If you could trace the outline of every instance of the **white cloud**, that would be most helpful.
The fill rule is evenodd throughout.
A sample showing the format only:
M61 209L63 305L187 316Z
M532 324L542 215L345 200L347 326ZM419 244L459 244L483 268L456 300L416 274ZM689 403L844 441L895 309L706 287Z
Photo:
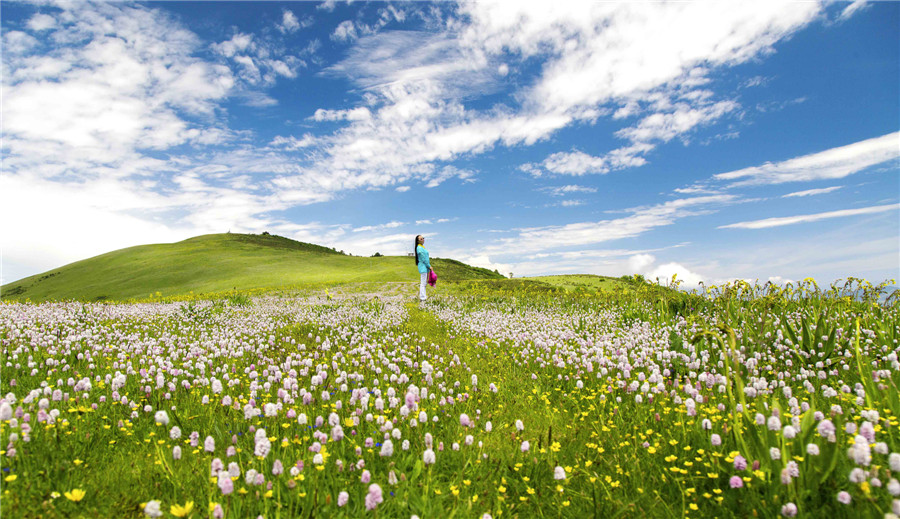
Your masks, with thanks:
M38 45L38 40L25 32L17 31L7 31L3 36L3 40L4 54L13 56L26 53Z
M331 36L332 39L338 41L351 41L357 39L358 35L353 21L349 20L345 20L338 25Z
M305 133L299 140L293 136L286 137L282 136L277 136L270 142L269 146L290 150L294 150L311 147L316 144L317 140L311 133Z
M867 7L871 3L866 0L855 0L842 10L838 20L843 21L850 18L854 14L858 12Z
M237 76L247 85L241 85L251 99L258 99L258 93L249 88L255 86L272 86L279 77L296 78L299 69L306 66L306 62L294 55L286 53L280 46L273 44L267 36L261 39L249 34L237 32L231 39L211 44L210 48L218 54L231 60L235 65ZM277 103L273 101L262 105L256 102L256 106L262 106Z
M3 105L5 142L9 152L5 161L6 172L13 174L23 170L96 176L98 169L136 160L140 149L162 149L204 138L210 130L222 132L211 124L203 127L184 117L180 111L200 115L211 114L216 103L228 95L233 80L229 69L191 57L191 53L199 48L198 39L159 13L111 4L100 4L95 11L85 7L69 14L73 20L53 31L57 37L75 39L79 44L50 51L44 55L9 59L7 66L11 73L4 77ZM108 25L119 27L119 35L106 33Z
M515 273L513 267L507 263L500 263L492 261L490 257L486 255L476 255L472 256L460 256L459 260L466 264L494 271L495 270L505 277L508 277L511 272ZM439 271L437 275L441 275Z
M313 22L312 18L307 18L302 21L299 20L293 12L289 10L285 10L283 13L282 22L276 26L282 34L296 32L297 30L311 26Z
M646 160L639 155L652 149L652 145L642 144L637 144L611 151L602 157L592 156L580 151L554 153L546 158L540 165L545 170L558 175L571 175L580 176L586 174L604 174L610 171L633 167L637 167L645 164ZM536 176L541 176L542 170L533 164L527 164L519 168Z
M515 256L513 261L506 263L491 262L487 256L480 256L488 261L475 263L472 256L468 257L470 263L493 269L495 265L502 265L500 272L504 274L511 271L520 276L550 275L572 273L601 275L615 277L639 274L654 283L658 277L661 284L670 284L673 274L677 274L677 280L684 282L680 287L689 289L697 286L700 281L705 283L722 281L698 273L693 269L676 262L660 262L651 252L665 250L659 249L640 251L624 249L597 249L544 253L522 256Z
M811 21L821 8L815 3L793 4L766 2L742 5L692 2L665 4L652 3L534 2L506 2L498 0L463 4L462 9L474 21L464 32L464 39L471 46L496 54L509 52L528 57L550 53L556 58L548 62L541 80L529 91L529 100L555 110L588 109L616 98L641 91L647 91L677 78L698 64L710 66L737 64L769 51L775 43Z
M758 229L783 226L817 221L825 219L838 218L868 214L875 214L900 209L900 204L888 204L856 209L852 209L833 211L814 214L770 218L759 220L742 222L720 226L717 228L731 228Z
M735 100L715 99L704 87L715 68L732 66L771 52L773 45L814 19L821 6L815 3L787 4L778 2L737 6L705 3L643 4L473 2L460 5L461 15L445 25L449 30L439 34L396 31L364 36L363 27L347 19L331 37L355 42L345 60L329 68L327 73L346 76L365 90L364 103L372 118L354 121L332 134L312 165L296 173L298 183L308 183L311 176L333 171L332 190L406 183L420 172L436 171L436 163L454 160L463 154L481 154L497 145L530 145L575 122L592 121L611 113L614 107L630 106L620 117L641 116L635 124L618 132L629 144L595 158L582 152L557 155L543 164L544 170L559 174L600 173L644 164L649 150L676 137L686 141L688 133L738 110ZM506 80L500 69L510 59L538 58L545 61L536 81L509 95L517 103L478 110L469 107L464 100L494 91ZM542 167L524 164L521 168L537 175ZM645 38L649 31L659 37ZM385 21L394 15L382 13Z
M650 270L643 273L646 279L668 286L682 282L681 288L691 288L696 287L702 282L707 282L708 278L690 270L686 267L678 263L672 262L668 262L654 267Z
M471 171L457 168L453 166L445 166L431 175L426 185L427 188L433 188L438 186L445 181L456 177L464 182L473 182L474 173Z
M782 194L782 198L801 197L813 196L817 195L830 193L843 188L843 186L832 186L832 187L813 189L806 190L793 192L783 195Z
M627 263L630 273L644 273L656 260L654 256L650 254L642 253L644 254L637 254L629 258Z
M369 232L400 227L406 225L406 222L393 221L383 224L376 225L370 226L365 226L352 229L352 232Z
M410 186L398 186L398 187L394 189L398 192L405 192L410 190L411 189Z
M497 254L505 250L514 250L521 253L559 249L559 248L591 245L620 239L636 237L655 228L671 225L677 220L685 217L708 214L713 206L736 202L737 198L732 195L714 195L673 200L652 206L629 209L630 215L617 219L520 229L517 236L500 239L497 244L485 247L485 253Z
M40 32L52 28L56 26L56 20L53 16L42 13L37 13L29 19L27 25L31 30Z
M858 142L852 144L775 163L767 163L762 165L715 175L714 179L722 181L737 181L730 184L731 187L766 184L772 184L842 178L864 170L870 167L900 158L900 131L890 134Z
M322 121L339 121L343 120L352 121L361 121L371 119L371 113L367 107L358 107L357 108L344 110L335 110L317 109L312 117L313 120L321 122Z

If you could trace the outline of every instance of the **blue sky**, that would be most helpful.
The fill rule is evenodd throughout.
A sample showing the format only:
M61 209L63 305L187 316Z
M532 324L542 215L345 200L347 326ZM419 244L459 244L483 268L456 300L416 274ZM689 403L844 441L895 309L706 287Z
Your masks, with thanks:
M563 273L632 274L710 283L734 279L789 281L812 276L822 283L853 276L879 281L900 276L900 3L792 3L429 2L208 2L88 3L60 1L2 4L2 174L0 184L4 283L125 246L176 241L203 233L264 231L360 254L406 254L416 233L426 235L432 256L451 257L518 276Z

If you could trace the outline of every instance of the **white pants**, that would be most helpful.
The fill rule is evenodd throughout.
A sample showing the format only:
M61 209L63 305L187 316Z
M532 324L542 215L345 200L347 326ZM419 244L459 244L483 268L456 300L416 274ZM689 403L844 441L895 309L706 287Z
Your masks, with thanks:
M420 277L419 292L418 297L420 301L425 301L427 298L425 289L427 281L428 273L420 273Z

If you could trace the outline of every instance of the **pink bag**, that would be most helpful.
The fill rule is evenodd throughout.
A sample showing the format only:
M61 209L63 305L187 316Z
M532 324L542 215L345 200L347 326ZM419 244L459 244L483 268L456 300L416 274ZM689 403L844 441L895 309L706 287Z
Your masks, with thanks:
M435 286L437 280L437 276L435 272L432 270L431 272L430 270L427 278L427 282L429 286Z

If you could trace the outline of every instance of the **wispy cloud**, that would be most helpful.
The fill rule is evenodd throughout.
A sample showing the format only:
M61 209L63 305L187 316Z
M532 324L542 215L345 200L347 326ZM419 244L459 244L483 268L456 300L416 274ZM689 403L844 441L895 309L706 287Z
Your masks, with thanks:
M782 198L801 197L813 196L817 195L830 193L843 188L843 186L832 186L832 187L813 189L806 190L793 192L783 195L782 194Z
M714 212L716 206L737 202L737 197L733 195L714 195L708 196L678 199L651 206L629 209L630 215L616 219L520 229L516 236L500 239L497 245L490 245L484 249L485 254L496 254L515 250L518 254L597 244L627 238L633 238L656 228L670 225L679 219Z
M364 226L352 229L353 232L368 232L395 228L400 227L406 225L406 222L393 221L383 224L376 225L370 226Z
M734 181L729 186L734 187L753 185L772 184L842 178L864 170L870 167L900 158L900 132L893 133L844 146L787 160L715 175L714 179L721 181Z
M597 188L587 186L575 185L564 185L562 186L550 186L541 188L538 190L553 196L562 196L579 193L597 193Z
M900 204L889 204L864 208L833 211L814 214L770 218L759 220L742 222L719 226L720 229L727 228L760 229L812 222L827 219L879 213L900 209Z

